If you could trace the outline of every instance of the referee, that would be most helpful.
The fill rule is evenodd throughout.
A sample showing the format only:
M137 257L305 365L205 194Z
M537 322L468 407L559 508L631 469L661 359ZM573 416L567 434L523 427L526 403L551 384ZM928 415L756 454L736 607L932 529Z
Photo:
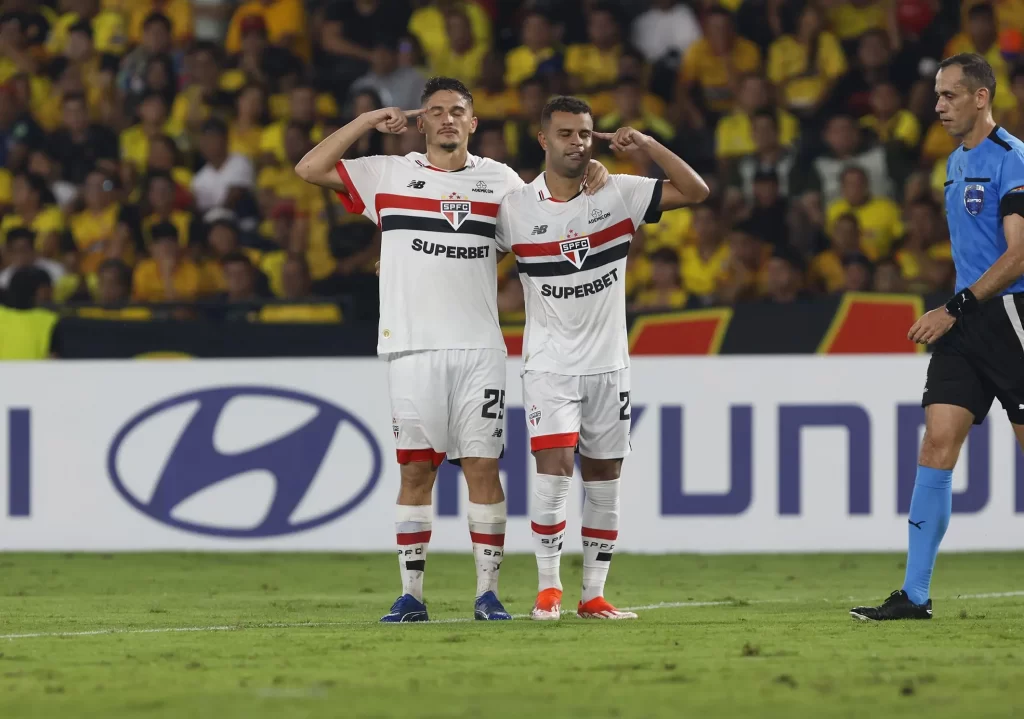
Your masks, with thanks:
M1024 185L1024 143L994 123L991 110L997 84L991 66L978 54L961 54L942 61L935 79L936 111L944 128L962 144L949 156L946 169L945 202L956 272L956 293L944 306L926 313L911 328L908 337L914 342L934 345L923 396L926 424L909 515L909 545L904 584L879 607L855 607L850 615L861 620L928 619L933 615L929 589L934 563L951 514L953 469L972 424L981 424L997 397L1008 415L1019 443L1024 446Z

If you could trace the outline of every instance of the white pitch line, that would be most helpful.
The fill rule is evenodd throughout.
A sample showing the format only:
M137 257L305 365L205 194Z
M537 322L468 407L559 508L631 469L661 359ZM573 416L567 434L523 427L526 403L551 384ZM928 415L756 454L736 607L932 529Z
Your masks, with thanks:
M173 627L132 629L116 628L71 632L43 632L0 635L0 640L9 640L39 638L63 638L131 634L189 633L204 632L225 632L257 629L298 628L320 628L325 627L378 625L377 621L340 621L335 622L267 623L235 625L221 625L198 627ZM800 602L804 599L781 599L748 600L667 602L621 608L626 611L648 611L661 609L756 605ZM1024 590L1015 591L958 595L944 598L945 601L972 599L980 600L1019 597L1024 597ZM475 620L467 617L432 620L425 625L467 623ZM515 614L514 619L528 619L530 614ZM857 600L849 599L852 604Z

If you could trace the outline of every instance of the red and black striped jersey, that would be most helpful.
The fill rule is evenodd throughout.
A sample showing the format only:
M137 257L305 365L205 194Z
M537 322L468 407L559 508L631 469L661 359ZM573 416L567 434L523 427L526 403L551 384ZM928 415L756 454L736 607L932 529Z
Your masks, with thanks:
M361 213L378 224L382 232L380 279L380 316L377 354L436 349L506 349L498 322L495 229L499 205L507 192L524 186L522 181L512 169L495 161L470 155L461 171L445 171L431 165L423 153L411 153L405 156L375 156L338 162L337 170L350 194L338 196L349 211Z
M524 369L570 375L598 374L629 367L625 303L625 271L630 239L641 224L660 221L661 183L655 179L625 175L611 175L607 185L590 197L582 192L566 203L552 199L543 173L535 182L509 194L502 201L497 230L498 250L515 252L526 303L526 327L524 337Z

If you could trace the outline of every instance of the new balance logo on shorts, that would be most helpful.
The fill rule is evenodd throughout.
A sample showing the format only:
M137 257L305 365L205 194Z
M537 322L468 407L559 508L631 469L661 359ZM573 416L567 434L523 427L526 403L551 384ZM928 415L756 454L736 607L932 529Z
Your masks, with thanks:
M548 225L539 225L533 227L531 234L535 236L545 234L548 230Z
M425 188L425 181L419 180L415 180L410 182L406 187L419 190Z

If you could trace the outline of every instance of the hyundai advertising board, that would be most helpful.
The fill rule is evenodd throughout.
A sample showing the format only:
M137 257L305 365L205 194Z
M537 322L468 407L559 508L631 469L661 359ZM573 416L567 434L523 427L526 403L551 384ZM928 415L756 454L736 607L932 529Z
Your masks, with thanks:
M393 506L399 485L384 363L375 359L301 360L7 363L0 374L0 550L61 550L390 551L393 547ZM643 358L633 361L631 397L632 453L624 465L620 547L631 552L715 552L903 550L923 417L920 405L926 357ZM954 515L943 549L1024 549L1024 464L1002 410L995 406L987 422L974 429L954 478ZM503 476L510 514L506 549L531 552L528 512L534 464L529 454L517 359L509 361ZM458 468L445 464L438 477L431 551L469 551L465 490ZM569 524L579 528L580 502L571 502Z

